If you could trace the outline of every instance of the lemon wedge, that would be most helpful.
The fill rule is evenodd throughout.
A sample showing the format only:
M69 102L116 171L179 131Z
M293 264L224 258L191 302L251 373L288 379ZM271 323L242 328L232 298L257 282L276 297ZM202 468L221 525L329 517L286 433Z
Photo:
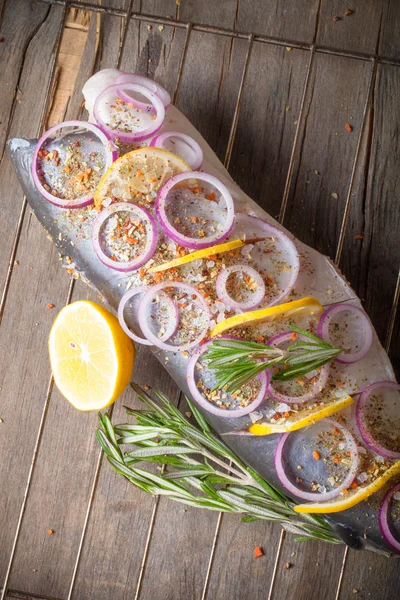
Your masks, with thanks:
M294 507L294 510L299 513L333 513L346 510L356 505L381 489L391 478L400 474L400 461L397 461L379 477L368 485L354 489L347 490L339 499L337 498L329 502L321 503L316 502L314 503L301 504Z
M107 170L102 177L94 195L94 204L99 211L106 199L115 199L119 201L127 201L138 202L145 206L150 206L155 200L156 193L161 186L175 174L191 170L188 164L178 156L168 151L153 147L144 147L132 151L118 158Z
M238 326L247 325L254 325L265 322L272 322L278 319L288 319L294 317L303 317L321 313L323 309L322 305L314 297L306 297L298 300L248 312L235 315L218 323L211 331L210 337L218 336L227 330Z
M76 408L81 411L100 410L113 403L124 390L130 379L133 366L135 351L133 343L120 326L117 318L104 308L90 301L78 301L68 305L61 310L53 324L49 338L49 350L51 366L56 385L65 398Z
M182 256L149 269L148 272L154 273L163 271L183 265L201 259L218 254L228 252L250 243L249 241L244 241L240 239L236 239L231 241L219 244L206 248L192 252L191 252L184 256Z
M310 425L331 415L349 406L354 403L354 399L348 395L343 396L343 397L324 405L313 412L303 416L296 415L292 418L289 417L285 422L280 424L268 423L255 423L249 427L249 432L258 436L263 436L276 433L285 433L294 431Z

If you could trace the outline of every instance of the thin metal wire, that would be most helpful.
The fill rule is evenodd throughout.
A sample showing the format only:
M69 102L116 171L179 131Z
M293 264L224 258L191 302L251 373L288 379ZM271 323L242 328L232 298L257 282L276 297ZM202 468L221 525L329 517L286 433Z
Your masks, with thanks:
M392 306L391 313L389 319L389 323L386 336L385 344L385 348L388 353L389 351L391 342L395 323L399 304L400 296L400 271L399 269L395 290Z
M380 55L375 53L371 54L360 52L342 50L337 48L315 45L315 52L325 54L333 55L366 61L376 58L379 63L396 66L400 66L400 60ZM248 39L250 33L210 25L206 25L198 23L192 23L193 30L205 33L209 33L229 37L236 39ZM259 35L254 34L254 41L279 46L310 51L314 44L308 44L294 40L278 38L273 36ZM132 12L130 18L141 21L162 25L180 28L186 28L189 23L184 21L179 21L172 18L158 16L135 12ZM120 17L126 17L128 11L101 4L101 6L75 0L70 0L70 6L94 12L98 12ZM63 5L66 0L35 0L42 3L57 5Z
M283 223L286 211L291 185L297 151L298 142L300 135L300 133L303 123L304 112L307 94L309 87L312 69L315 53L315 46L312 46L304 84L299 113L297 121L296 129L294 138L285 185L278 221L279 223Z
M188 22L186 29L186 33L179 65L178 70L177 79L173 96L173 104L176 104L177 99L180 88L181 81L183 70L188 48L191 33L192 29L192 24Z
M138 600L142 588L142 584L148 557L152 535L154 529L155 521L158 510L160 500L160 496L158 496L154 499L154 503L152 513L150 520L143 554L138 577L137 582L134 600Z
M345 569L347 562L347 560L349 549L348 545L345 548L340 571L338 581L338 583L335 596L335 600L339 600L340 595L342 587L343 580Z
M97 461L91 489L83 526L79 543L77 555L75 561L73 572L68 593L67 600L71 600L74 589L79 566L80 559L82 554L83 546L89 521L92 506L97 487L104 454L102 450L100 450ZM114 405L112 405L108 411L110 418L112 417L113 409Z
M37 132L38 138L44 126L51 100L51 93L53 86L56 70L57 60L60 49L62 36L70 4L70 0L66 0L62 3L63 9L61 15L60 24L54 44L54 49L50 65L50 75L45 95L45 101L42 109ZM9 261L0 301L0 326L3 317L9 288L10 286L16 256L27 206L27 198L24 196L16 229Z
M358 139L355 156L353 163L349 186L346 199L337 248L335 259L335 263L339 264L341 258L348 219L349 215L354 183L361 151L362 143L367 120L367 116L371 107L372 94L376 78L377 68L377 60L373 59L369 82L362 117L362 123Z
M5 600L7 594L8 582L13 564L22 524L25 513L28 498L37 458L40 447L45 424L51 397L54 383L53 377L51 376L48 384L45 401L40 422L32 457L26 485L16 529L10 556L3 585L3 588L0 600ZM71 300L74 284L74 279L71 279L69 286L66 303L67 305Z
M248 70L254 39L254 35L250 33L248 40L248 46L245 58L244 66L243 70L236 103L230 133L225 156L224 165L226 169L229 169L233 146L236 133L244 86Z
M117 58L116 64L116 68L119 69L122 58L123 51L126 41L129 28L130 20L128 17L132 12L132 8L135 0L129 0L128 8L126 12L126 16L123 23L123 29L122 34L120 37L120 41Z
M276 579L279 562L282 551L283 545L286 535L285 529L282 529L280 535L280 539L279 539L277 551L275 559L274 567L271 580L268 596L267 600L271 600L273 595Z
M213 563L220 531L222 522L223 514L224 513L220 512L218 518L213 538L206 575L203 586L203 590L201 600L206 600L208 592L209 585Z

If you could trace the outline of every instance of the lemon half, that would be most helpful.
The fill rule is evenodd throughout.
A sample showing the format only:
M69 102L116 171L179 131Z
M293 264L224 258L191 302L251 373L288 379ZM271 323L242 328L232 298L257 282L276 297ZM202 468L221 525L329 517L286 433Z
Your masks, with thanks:
M90 301L78 301L68 305L61 310L52 327L49 338L49 350L51 366L56 385L65 398L76 408L81 411L100 410L114 402L121 394L129 382L134 362L135 349L131 339L127 336L120 326L117 318L102 306Z

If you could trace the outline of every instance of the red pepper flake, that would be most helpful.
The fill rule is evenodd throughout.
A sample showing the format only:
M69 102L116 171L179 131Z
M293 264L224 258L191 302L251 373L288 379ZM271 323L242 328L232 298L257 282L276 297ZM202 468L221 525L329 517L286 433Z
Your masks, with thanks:
M358 487L358 485L356 481L353 481L350 486L353 489L357 489Z
M216 196L214 192L211 193L207 195L206 194L206 199L211 200L215 200Z
M53 535L54 534L54 530L52 529L48 529L47 533L50 535Z
M312 455L314 459L318 461L321 457L318 451L314 450Z
M193 193L197 194L201 192L201 189L198 187L194 187L196 188L192 188Z
M359 240L365 239L364 238L364 236L362 235L356 235L355 234L354 239Z
M5 39L4 41L4 37L0 37L0 43L4 43Z
M353 128L351 124L347 123L345 125L345 129L349 132L353 132Z
M56 306L52 303L48 303L47 306L48 309L51 309L55 307Z
M292 332L291 337L293 341L297 339L297 334L296 332Z
M351 16L349 15L353 14L354 11L350 9L346 9L344 13L345 16Z
M261 557L265 554L260 546L258 546L254 548L254 558L256 559Z

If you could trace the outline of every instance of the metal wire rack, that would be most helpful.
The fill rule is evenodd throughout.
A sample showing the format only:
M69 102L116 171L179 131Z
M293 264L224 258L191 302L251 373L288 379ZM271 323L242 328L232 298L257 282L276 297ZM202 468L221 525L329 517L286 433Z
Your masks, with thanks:
M121 18L123 22L115 68L119 67L126 42L130 20L156 25L162 25L185 30L185 37L173 94L173 103L177 101L185 61L191 40L191 33L195 31L247 41L247 48L233 115L224 162L225 167L229 168L249 64L254 42L298 49L308 53L309 58L303 86L300 105L279 216L279 223L283 222L290 192L301 131L304 119L306 98L311 84L311 74L316 53L345 57L370 63L369 78L362 111L362 124L359 134L346 196L345 205L335 256L335 263L340 264L355 179L375 81L379 64L400 66L400 61L382 55L354 52L318 45L315 39L309 44L294 40L284 39L191 22L151 15L133 11L134 0L128 0L126 9L120 9L104 4L94 4L72 0L33 0L48 5L58 5L62 7L58 32L51 59L49 83L45 93L45 101L37 129L38 136L43 129L48 111L62 37L69 9L74 8ZM2 584L1 600L7 597L20 597L7 588L19 538L35 467L45 425L47 412L53 389L53 381L50 377L30 468L5 578ZM97 460L80 540L67 598L72 598L96 488L102 463L102 454L100 453ZM23 224L26 214L27 201L24 197L16 229L7 273L0 302L0 320L6 307L6 301ZM400 271L399 271L386 333L385 347L388 352L391 343L400 297ZM156 501L151 517L135 595L135 600L139 597L158 505ZM221 521L221 513L215 530L202 596L202 600L206 599L208 587ZM278 566L286 533L282 530L277 550L272 578L267 598L271 600L276 579ZM343 551L342 565L336 585L335 600L339 599L348 553L348 546ZM75 281L71 279L66 302L70 302ZM5 0L0 0L0 27L2 20Z

